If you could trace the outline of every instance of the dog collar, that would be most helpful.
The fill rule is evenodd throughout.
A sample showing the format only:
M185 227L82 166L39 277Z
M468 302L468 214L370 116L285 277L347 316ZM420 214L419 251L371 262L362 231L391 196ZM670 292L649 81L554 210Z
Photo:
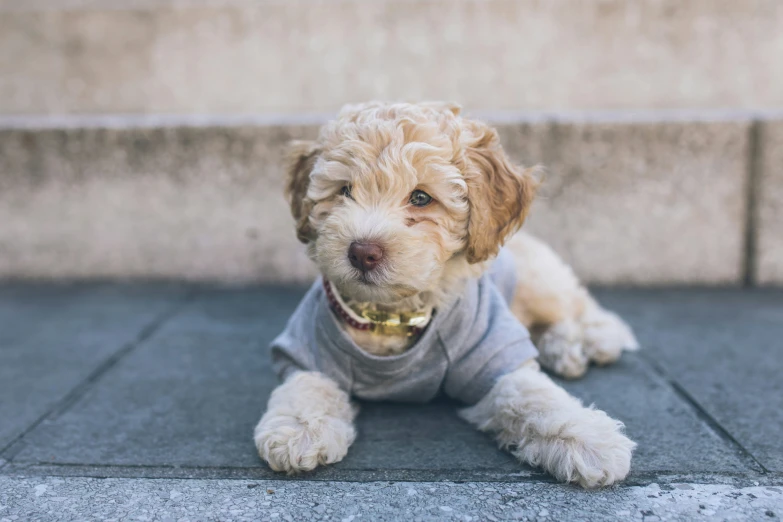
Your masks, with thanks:
M431 320L432 314L432 309L425 311L416 311L394 312L374 310L368 307L351 306L345 303L341 297L328 280L324 277L323 285L329 305L335 314L351 327L359 330L368 331L382 335L415 336L420 334Z

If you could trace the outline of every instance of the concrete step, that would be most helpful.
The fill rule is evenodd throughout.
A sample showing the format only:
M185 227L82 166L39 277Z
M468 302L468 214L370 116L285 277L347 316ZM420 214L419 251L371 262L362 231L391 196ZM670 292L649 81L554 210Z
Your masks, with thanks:
M290 138L314 138L321 118L223 118L119 117L3 118L0 126L0 277L41 279L98 278L157 278L200 281L245 282L307 281L315 274L294 235L292 221L282 195L281 151ZM783 283L783 161L783 117L777 113L682 113L480 114L474 115L495 122L511 157L525 164L540 163L548 168L548 177L526 227L552 245L587 282L609 284L739 284L749 278L764 284Z
M471 107L490 110L564 110L648 108L766 108L783 106L783 4L777 0L586 0L425 0L255 1L165 0L0 0L0 114L63 113L218 113L332 111L344 103L368 99L452 99Z

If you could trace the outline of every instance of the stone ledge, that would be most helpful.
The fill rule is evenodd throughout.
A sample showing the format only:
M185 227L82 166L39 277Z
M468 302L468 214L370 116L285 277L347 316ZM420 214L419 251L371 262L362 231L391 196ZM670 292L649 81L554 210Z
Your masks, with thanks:
M122 117L112 118L114 125L70 125L36 129L17 124L0 132L0 277L41 279L96 278L155 278L234 282L306 281L314 272L293 234L291 221L282 194L280 154L287 139L315 137L318 125L230 122L217 125L204 118L169 126L163 124L124 126ZM744 278L744 241L750 118L708 118L668 121L635 121L587 118L570 121L563 117L534 117L523 121L498 118L500 134L511 156L526 164L541 163L549 169L547 182L529 220L529 229L551 243L586 281L607 284L739 284Z

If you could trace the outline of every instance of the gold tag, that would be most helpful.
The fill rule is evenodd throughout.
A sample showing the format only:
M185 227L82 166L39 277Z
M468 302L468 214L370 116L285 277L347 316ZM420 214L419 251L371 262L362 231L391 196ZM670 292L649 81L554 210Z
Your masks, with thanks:
M414 335L416 328L423 329L427 324L429 320L429 314L425 312L412 312L396 313L384 311L372 310L357 310L353 310L362 317L370 321L370 331L380 335L401 335L410 336Z

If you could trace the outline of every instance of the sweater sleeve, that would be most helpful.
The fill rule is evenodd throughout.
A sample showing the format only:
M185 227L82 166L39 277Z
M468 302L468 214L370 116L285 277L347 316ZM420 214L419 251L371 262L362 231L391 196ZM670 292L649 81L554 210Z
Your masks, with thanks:
M273 369L281 381L298 371L314 371L319 370L318 354L315 348L313 330L320 289L320 285L316 283L310 289L288 321L284 330L271 342L270 349Z
M538 355L527 330L512 314L503 295L489 276L485 275L480 279L472 290L468 291L458 305L461 310L453 316L449 330L454 334L445 333L442 339L444 349L449 355L449 368L443 385L446 394L468 404L474 404L490 391L499 378L513 371L524 363Z

